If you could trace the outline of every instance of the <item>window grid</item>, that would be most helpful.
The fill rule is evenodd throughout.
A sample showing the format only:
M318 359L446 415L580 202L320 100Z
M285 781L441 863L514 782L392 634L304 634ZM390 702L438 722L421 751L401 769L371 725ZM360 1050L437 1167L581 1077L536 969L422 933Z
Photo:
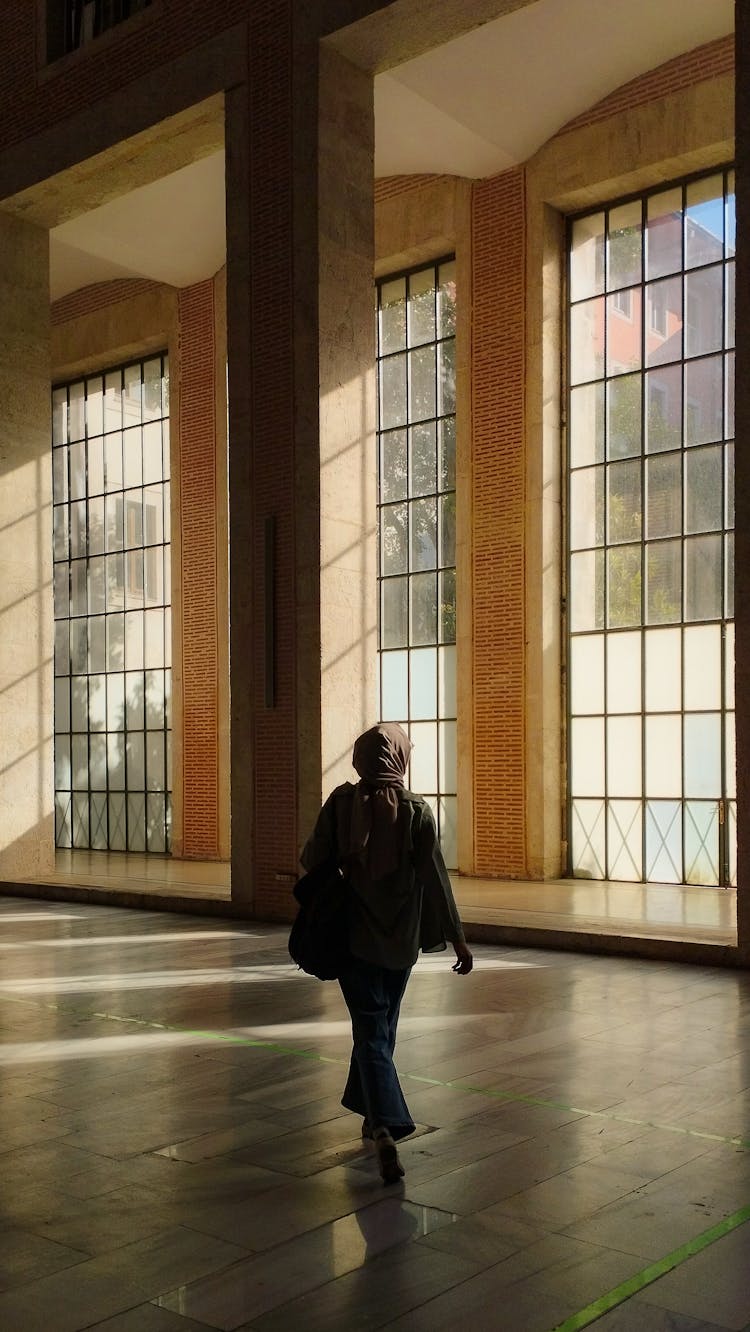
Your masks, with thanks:
M53 561L55 613L55 752L56 846L131 851L169 852L171 816L171 720L170 525L168 359L163 353L53 388Z
M571 219L569 231L568 591L569 641L569 872L586 877L724 884L736 881L736 822L733 751L733 582L732 540L734 177L730 168L694 177ZM629 303L639 336L628 345L620 312Z
M407 778L432 806L447 863L456 866L455 511L455 259L449 257L388 277L377 283L379 614L380 715L385 720L398 721L408 729L415 746Z

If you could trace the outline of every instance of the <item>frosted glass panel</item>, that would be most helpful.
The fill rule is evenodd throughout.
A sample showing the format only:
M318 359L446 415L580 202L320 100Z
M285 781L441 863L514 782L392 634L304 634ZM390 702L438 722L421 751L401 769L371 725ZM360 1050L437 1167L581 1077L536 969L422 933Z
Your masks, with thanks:
M642 378L640 374L622 376L610 381L607 386L607 399L608 409L607 416L608 438L607 455L609 459L619 459L633 457L640 454L642 450Z
M406 577L384 580L381 586L382 604L381 627L381 646L387 648L405 646L408 641L408 605L407 601L408 583Z
M600 462L604 459L604 383L587 384L573 389L570 396L569 435L570 468L576 468Z
M55 741L55 785L58 790L69 790L71 786L71 766L70 737L66 735L58 735Z
M149 790L155 791L164 790L166 776L165 769L164 736L158 732L148 732L145 737L146 753L146 785Z
M53 446L67 443L67 391L65 387L53 390L52 399L52 440Z
M409 716L416 720L434 718L437 714L437 648L424 648L412 651L410 655L410 701Z
M623 545L610 548L607 552L607 624L609 628L631 627L639 624L642 618L641 605L641 578L642 554L640 545Z
M141 669L144 663L143 658L143 649L144 617L142 612L136 611L125 614L125 669Z
M668 801L653 800L646 803L646 878L652 882L677 883L682 882L682 829L681 804L678 800Z
M457 846L457 802L455 797L451 796L440 797L438 804L438 812L440 837L443 854L448 869L456 869L458 865Z
M408 341L412 346L435 339L435 299L434 270L430 267L411 274L409 280L408 325Z
M128 823L128 850L132 852L141 852L146 850L146 813L145 808L146 802L145 793L133 794L129 793L127 797Z
M382 434L381 441L380 479L381 498L383 503L405 499L407 494L407 438L405 430L397 430Z
M145 788L145 750L143 733L135 732L128 734L126 746L127 776L127 786L131 791Z
M721 718L719 713L686 715L684 719L685 775L685 797L702 798L710 797L718 799L721 795Z
M685 882L694 884L715 885L719 880L719 826L718 807L715 802L704 802L690 801L686 804L684 818L685 873Z
M438 731L437 724L420 722L410 725L410 737L414 746L410 763L410 786L417 792L422 794L438 792Z
M571 348L570 362L571 384L574 385L599 378L603 372L603 353L604 299L599 297L573 307L571 311L570 350Z
M571 300L576 301L604 290L605 219L603 211L588 217L577 220L573 223L570 256L570 270Z
M685 542L685 619L690 621L720 618L722 611L722 555L723 543L720 535L713 534L707 536L695 537Z
M642 784L641 739L641 716L631 717L609 717L607 724L607 792L609 796L640 797Z
M604 709L604 635L594 635L576 636L571 641L571 711L573 715L602 713Z
M108 731L123 730L125 725L125 699L124 676L120 673L111 675L107 679L107 727Z
M637 800L611 800L608 809L608 877L613 880L630 881L639 881L642 877L642 823L641 802Z
M109 794L108 802L109 808L109 826L110 848L114 850L126 850L126 828L125 799L124 794Z
M725 792L728 799L736 799L736 743L735 716L734 712L728 712L725 717Z
M143 730L145 725L144 677L142 672L131 672L126 675L126 704L127 724L128 730Z
M85 677L74 676L71 681L71 727L72 731L86 732L88 724L88 706L87 681Z
M90 785L92 790L105 790L107 785L107 736L98 732L89 736L90 770Z
M457 708L456 685L456 648L453 644L439 648L438 652L439 662L439 685L438 708L440 716L450 718L456 716Z
M628 286L640 280L642 273L642 253L641 200L636 200L611 209L609 215L607 258L607 285L609 289Z
M163 852L167 849L165 832L166 816L166 799L164 793L155 793L149 792L146 801L147 835L148 850L155 853Z
M573 873L575 877L594 879L602 879L606 877L606 836L605 805L603 799L593 800L580 799L572 801L571 820L571 856Z
M382 719L388 721L403 721L408 715L408 656L405 650L395 652L382 652L380 659L381 681L381 709Z
M734 707L735 689L735 637L734 624L729 623L726 627L725 636L725 706L730 709Z
M575 797L600 795L604 793L604 753L604 722L602 718L573 718L571 725L571 794Z
M596 551L580 552L571 556L570 563L570 627L572 632L599 629L603 628L604 616L604 550Z
M720 350L723 342L722 297L723 265L716 265L687 275L685 279L685 355L689 357Z
M638 369L642 365L641 346L641 332L637 321L633 317L633 312L637 307L640 296L639 289L630 289L607 297L607 373L614 376ZM626 316L623 320L623 309Z
M107 757L109 777L109 790L125 791L125 743L123 733L109 734L107 738L108 746L108 752Z
M572 551L601 545L604 540L604 467L599 467L580 469L572 473L570 483L570 547Z
M89 785L88 735L73 734L71 742L71 750L72 784L74 790L86 790Z
M105 793L92 793L90 800L90 843L92 848L100 850L107 850L107 798Z
M455 792L457 785L456 762L456 723L452 721L439 723L439 790L446 792Z
M436 414L437 400L437 389L435 351L434 347L425 347L408 353L409 361L409 420L417 421L432 417Z
M387 506L381 509L381 524L380 545L381 571L384 575L406 573L408 566L408 547L407 532L408 512L406 503Z
M681 717L677 715L647 716L645 721L646 771L646 795L651 798L660 797L682 798L682 734Z
M56 732L65 732L70 730L70 699L69 680L56 678L54 684L54 705L55 727Z
M88 721L88 729L93 732L106 730L107 715L106 700L106 680L103 674L89 676Z
M106 671L106 624L105 617L90 618L88 623L89 637L89 651L88 668L90 672L95 673Z
M684 707L686 711L694 710L717 709L721 708L721 631L718 625L688 627L684 631Z
M145 665L148 669L165 666L164 639L165 630L164 623L164 612L160 609L148 609L144 613L145 629L144 649Z
M405 353L390 357L381 363L380 372L380 419L382 429L405 425L407 418L406 391L406 358Z
M406 344L406 285L403 277L382 284L381 288L379 318L380 324L380 343L382 351L386 353L401 350Z
M633 713L641 711L641 632L608 634L606 651L607 659L607 710L611 713Z
M72 812L73 846L77 848L85 848L89 846L89 819L88 796L84 794L74 793L72 799Z
M681 690L682 636L679 628L660 630L647 630L645 634L646 690L645 706L648 712L661 712L681 709Z
M55 799L55 836L56 846L69 849L72 845L72 803L70 795L66 792L56 792Z

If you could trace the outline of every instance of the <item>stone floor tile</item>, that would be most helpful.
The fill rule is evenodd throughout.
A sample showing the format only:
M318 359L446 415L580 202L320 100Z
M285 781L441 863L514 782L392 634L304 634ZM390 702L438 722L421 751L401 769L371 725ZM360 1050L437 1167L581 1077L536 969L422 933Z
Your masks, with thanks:
M80 1250L75 1250L29 1232L15 1229L4 1229L0 1234L0 1292L18 1285L23 1285L39 1278L86 1261L91 1255Z
M750 1030L750 988L741 973L621 958L477 947L477 966L470 980L456 984L442 958L419 961L404 999L397 1063L419 1130L400 1147L407 1175L400 1185L384 1190L372 1151L359 1141L360 1121L339 1106L348 1063L349 1018L337 987L298 975L288 962L284 929L85 905L70 909L0 897L0 1013L8 1039L0 1048L0 1272L0 1327L11 1332L182 1332L223 1324L269 1332L438 1328L470 1318L473 1331L545 1332L750 1198L750 1150L723 1141L748 1123L745 1107ZM702 1332L748 1327L750 1313L742 1303L750 1256L743 1226L606 1316L610 1325L640 1332Z

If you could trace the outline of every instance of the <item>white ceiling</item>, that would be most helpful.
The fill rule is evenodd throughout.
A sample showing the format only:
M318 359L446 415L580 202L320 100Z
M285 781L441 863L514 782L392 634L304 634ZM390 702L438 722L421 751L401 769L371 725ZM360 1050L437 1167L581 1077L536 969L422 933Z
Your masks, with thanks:
M539 0L381 75L375 79L375 177L434 172L483 178L529 158L559 128L625 82L681 53L733 31L735 0L629 0L622 4L599 0ZM183 287L214 274L225 260L223 153L216 153L58 227L50 233L51 296L53 300L91 283L119 277L144 277Z

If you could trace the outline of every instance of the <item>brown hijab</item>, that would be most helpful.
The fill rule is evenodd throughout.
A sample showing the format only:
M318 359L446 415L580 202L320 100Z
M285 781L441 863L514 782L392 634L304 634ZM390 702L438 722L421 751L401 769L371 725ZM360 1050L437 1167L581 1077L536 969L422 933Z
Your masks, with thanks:
M350 855L359 861L371 879L376 880L397 869L400 849L397 828L399 807L398 788L404 788L406 769L413 746L403 729L396 723L380 723L359 736L354 745L352 763L360 778L356 788L352 811L350 839Z

